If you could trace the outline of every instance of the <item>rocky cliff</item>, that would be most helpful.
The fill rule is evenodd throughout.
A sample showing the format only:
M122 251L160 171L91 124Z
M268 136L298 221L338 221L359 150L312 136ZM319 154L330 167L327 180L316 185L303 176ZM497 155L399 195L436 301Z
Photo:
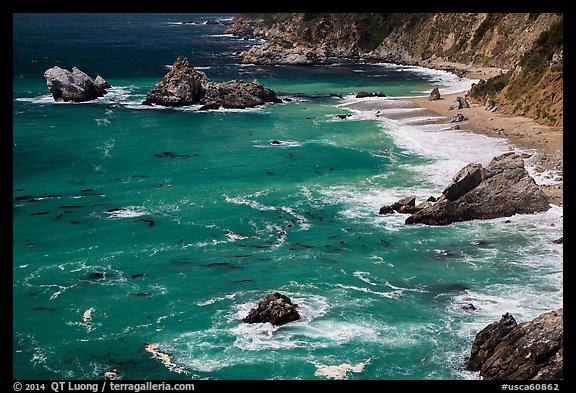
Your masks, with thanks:
M480 375L483 379L492 380L559 380L563 379L563 308L540 315L531 321L518 324L512 315L507 313L502 316L501 320L490 324L477 334L471 349L471 355L467 363L467 369L474 371L480 371Z
M265 44L255 46L243 54L243 62L262 64L317 64L357 60L390 62L459 71L466 66L499 67L509 74L473 97L480 101L495 100L505 111L534 117L548 124L562 124L563 83L563 14L543 13L283 13L270 14L236 14L229 28L228 32L247 38L261 38L266 40Z

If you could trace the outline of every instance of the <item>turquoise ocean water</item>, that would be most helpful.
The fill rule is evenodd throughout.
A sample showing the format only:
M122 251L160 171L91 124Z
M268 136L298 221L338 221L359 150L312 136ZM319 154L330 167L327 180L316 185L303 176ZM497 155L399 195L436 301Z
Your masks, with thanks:
M476 332L508 311L520 322L563 305L562 246L551 242L563 235L562 209L554 206L546 213L463 223L442 227L404 226L405 215L378 216L379 207L411 194L420 199L439 195L455 173L468 162L486 162L511 148L503 141L418 123L418 116L401 122L346 108L358 91L384 92L391 97L422 95L437 85L443 92L469 86L470 82L442 72L383 64L345 64L311 67L241 65L238 52L258 43L224 34L231 14L15 14L13 32L13 373L14 379L102 379L105 372L115 370L121 379L478 379L463 366ZM277 92L284 102L247 110L196 111L194 107L173 109L145 107L139 104L179 55L186 55L192 63L214 80L257 79ZM79 68L93 77L100 73L113 87L104 98L83 104L53 103L42 73L54 65ZM280 327L240 322L265 294L278 290L300 305L301 320ZM224 24L203 24L208 20L218 20ZM478 309L465 309L470 302Z

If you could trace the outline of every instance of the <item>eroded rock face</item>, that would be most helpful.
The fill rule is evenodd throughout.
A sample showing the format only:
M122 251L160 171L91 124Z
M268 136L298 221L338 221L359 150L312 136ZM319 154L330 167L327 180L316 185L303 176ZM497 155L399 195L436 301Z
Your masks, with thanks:
M180 55L176 60L169 72L165 75L163 79L152 88L147 94L146 99L143 104L148 105L155 104L165 106L181 106L190 105L198 103L205 93L202 82L208 82L208 78L203 72L195 70L186 57Z
M239 80L224 82L213 82L202 72L195 69L184 56L180 56L175 62L171 69L158 84L149 91L143 104L147 105L178 106L184 106L198 104L202 105L201 110L224 108L249 108L269 102L281 102L274 91L261 85L258 81L246 82Z
M98 74L94 80L94 84L98 87L102 89L112 88L111 87L111 85L103 78L99 75Z
M47 85L55 101L74 102L83 102L92 100L104 96L107 92L99 79L97 83L85 73L74 66L71 71L55 66L45 71L44 76L46 79Z
M524 162L518 154L512 153L506 153L493 159L485 168L478 164L470 164L463 168L455 177L452 183L443 191L443 195L435 203L416 212L406 219L405 224L412 224L421 223L431 225L445 225L455 222L477 219L488 219L511 216L515 214L531 214L548 210L550 206L548 198L524 168Z
M517 324L512 315L508 314L503 315L500 321L492 323L477 334L471 349L471 355L467 364L468 369L474 371L480 371L480 376L485 379L498 380L556 380L563 379L563 308L543 314L531 321Z
M282 102L272 90L262 85L256 80L249 82L238 80L231 81L219 83L213 82L206 83L204 86L205 90L205 95L199 102L205 106L210 107L237 108L240 109L245 108L249 108L264 104L267 102Z
M274 65L277 64L301 65L322 64L327 63L328 55L324 47L305 46L301 45L288 46L277 43L267 43L261 46L255 46L243 54L243 63L264 64Z
M268 295L260 302L257 308L252 309L249 314L242 320L247 323L263 323L268 322L276 326L285 324L292 321L298 320L300 316L296 309L298 306L292 303L290 299L286 296L277 292Z

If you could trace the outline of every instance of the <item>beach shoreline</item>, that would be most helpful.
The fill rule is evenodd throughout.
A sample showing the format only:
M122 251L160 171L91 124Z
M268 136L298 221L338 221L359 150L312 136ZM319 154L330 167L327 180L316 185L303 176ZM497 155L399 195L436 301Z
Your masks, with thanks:
M556 127L539 124L533 119L521 116L513 116L487 110L481 104L469 103L471 107L454 110L448 109L458 96L464 97L465 92L442 95L440 99L435 101L429 101L427 97L402 98L409 101L442 117L451 118L458 113L462 113L467 118L465 127L467 131L478 133L494 138L503 138L516 147L523 150L530 150L536 153L527 159L529 164L534 166L536 172L552 172L552 180L562 178L563 166L563 127ZM556 181L551 184L540 184L551 202L559 206L563 206L563 181Z
M449 128L456 125L463 130L497 139L504 139L515 149L525 151L525 161L528 167L533 168L534 173L540 175L546 181L537 181L552 203L563 207L563 126L546 126L529 117L504 114L497 110L493 111L488 110L481 104L469 102L469 108L455 109L448 109L458 97L465 97L467 90L443 94L440 88L441 98L430 102L427 96L373 98L347 106L362 110L377 110L386 107L382 100L393 101L405 106L407 102L420 109L419 115L428 117L427 123L444 124ZM470 67L458 64L459 75L472 81L491 78L507 70L495 68ZM467 119L462 122L450 123L451 118L459 112ZM434 69L442 69L450 72L455 67L453 63L450 67L434 65ZM393 116L385 115L390 118L397 119L404 117L400 114Z

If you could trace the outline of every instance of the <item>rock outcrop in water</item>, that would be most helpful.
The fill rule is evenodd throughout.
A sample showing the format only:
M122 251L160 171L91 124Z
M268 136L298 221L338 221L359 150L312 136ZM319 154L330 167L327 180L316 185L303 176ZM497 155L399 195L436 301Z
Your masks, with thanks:
M108 92L104 89L111 87L102 77L97 76L96 81L74 66L71 71L55 66L45 71L44 74L48 87L55 101L74 102L81 102L90 101L103 96Z
M155 85L147 94L146 100L142 103L146 105L183 106L198 104L202 105L201 109L236 108L240 109L254 107L269 102L281 102L274 91L261 85L258 81L246 82L239 80L224 82L213 82L202 72L195 69L184 56L179 56L173 66L160 82Z
M523 159L517 154L510 152L494 158L485 168L480 164L469 164L460 170L453 180L434 203L424 207L415 212L405 220L405 224L412 224L445 225L456 222L478 219L490 219L511 216L515 214L530 214L548 210L550 206L548 198L525 169Z
M285 324L299 319L300 315L296 309L298 306L292 303L290 299L286 296L277 292L268 295L260 302L257 308L252 309L249 314L242 320L247 323L261 323L270 322L271 324L276 326Z
M471 355L467 363L467 368L472 371L480 371L480 375L483 379L492 380L558 380L563 379L563 309L543 314L531 321L518 324L512 315L505 313L499 322L495 322L489 325L477 334L471 349Z

